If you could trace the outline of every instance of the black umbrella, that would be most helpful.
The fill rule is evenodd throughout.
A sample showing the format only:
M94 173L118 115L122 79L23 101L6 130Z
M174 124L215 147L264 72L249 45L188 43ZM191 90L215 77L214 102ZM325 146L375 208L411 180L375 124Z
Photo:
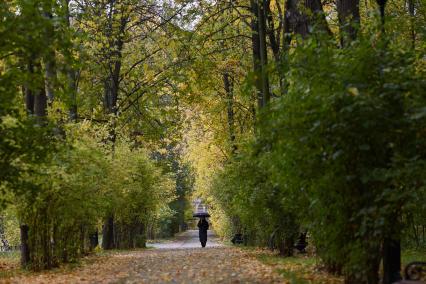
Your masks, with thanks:
M206 212L199 212L194 214L193 213L193 217L197 217L199 218L206 217L210 217L210 215Z

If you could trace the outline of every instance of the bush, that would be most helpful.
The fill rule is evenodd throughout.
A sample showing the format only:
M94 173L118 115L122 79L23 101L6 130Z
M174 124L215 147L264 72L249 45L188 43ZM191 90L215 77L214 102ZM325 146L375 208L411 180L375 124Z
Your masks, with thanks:
M116 141L113 157L110 152L111 146L104 143L104 130L85 123L63 126L64 136L59 136L46 126L35 130L31 144L33 151L24 152L18 167L22 169L15 183L20 187L8 187L9 196L8 202L14 205L21 229L27 234L28 240L22 243L27 249L29 258L22 261L25 265L35 270L52 268L63 262L72 262L96 248L98 235L104 218L112 213L115 218L115 239L117 248L132 248L145 246L147 227L155 225L160 214L173 198L173 184L171 178L149 159L144 149L131 147L131 143L121 140Z
M320 256L329 269L346 274L347 281L377 283L383 243L388 239L399 241L408 219L412 221L424 214L424 206L418 201L424 199L425 193L426 137L425 133L426 113L424 108L426 89L425 74L412 50L389 44L387 40L364 36L347 48L342 49L323 39L312 37L299 45L289 57L286 78L288 82L288 93L270 104L260 117L257 137L248 143L237 158L233 159L218 176L214 186L215 196L227 210L229 216L236 214L252 237L263 240L275 229L284 243L281 251L285 250L286 240L292 247L292 240L302 228L309 230ZM231 206L225 207L227 200L231 200Z

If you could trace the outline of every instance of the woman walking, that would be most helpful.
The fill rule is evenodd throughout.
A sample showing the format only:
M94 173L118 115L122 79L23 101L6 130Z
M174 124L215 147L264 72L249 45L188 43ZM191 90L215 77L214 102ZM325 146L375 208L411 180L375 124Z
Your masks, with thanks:
M207 221L205 217L201 217L199 222L198 223L199 233L199 237L202 247L205 247L207 242L207 232L209 227L209 223Z

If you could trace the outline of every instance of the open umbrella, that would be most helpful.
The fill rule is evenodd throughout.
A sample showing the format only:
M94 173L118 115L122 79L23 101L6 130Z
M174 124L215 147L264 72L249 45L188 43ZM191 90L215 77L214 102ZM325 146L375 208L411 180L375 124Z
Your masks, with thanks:
M207 212L198 212L194 214L193 213L193 217L199 217L197 218L206 217L210 217L210 213L209 215Z

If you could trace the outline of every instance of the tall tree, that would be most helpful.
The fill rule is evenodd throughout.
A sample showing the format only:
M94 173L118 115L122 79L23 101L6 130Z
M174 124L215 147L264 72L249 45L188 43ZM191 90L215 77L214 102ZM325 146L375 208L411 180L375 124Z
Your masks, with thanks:
M267 70L268 60L268 54L266 38L267 30L266 22L268 7L267 9L268 1L266 0L257 0L257 16L258 28L257 35L259 39L260 73L258 76L260 76L261 85L261 89L259 103L260 101L259 108L266 106L270 99L269 78Z
M234 101L234 85L233 78L227 70L225 70L223 74L223 80L224 88L226 96L227 113L228 127L229 135L229 139L231 146L231 154L235 154L237 149L235 131L235 124Z
M43 15L45 19L45 35L46 45L49 46L45 53L43 57L44 68L45 78L45 87L46 95L50 105L53 101L55 96L54 92L57 81L56 60L55 47L54 49L55 41L55 28L53 14L53 9L51 1L47 1L43 6Z
M360 22L359 0L337 0L337 10L340 28L340 42L342 46L346 46L352 41L356 38Z
M69 61L66 70L66 74L68 81L67 91L69 94L69 101L68 106L69 116L69 120L76 122L78 117L77 102L77 71L73 65L72 52L67 54L67 56ZM65 20L65 25L69 33L73 28L71 25L71 13L70 0L63 0L63 5Z

